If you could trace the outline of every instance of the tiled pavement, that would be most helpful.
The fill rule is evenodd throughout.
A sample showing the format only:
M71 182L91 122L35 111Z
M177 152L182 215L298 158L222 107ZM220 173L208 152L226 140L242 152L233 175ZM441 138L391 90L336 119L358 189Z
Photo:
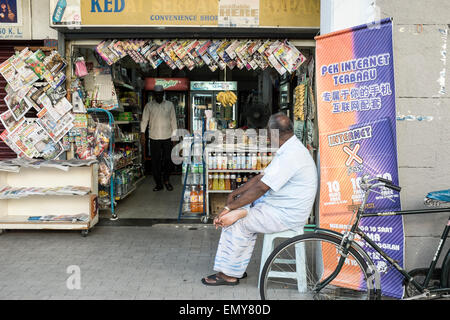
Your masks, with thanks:
M211 299L215 300L228 299L234 300L259 299L257 284L262 235L258 240L248 271L249 277L241 281L238 286L206 287L200 281L201 277L214 273L212 267L220 232L210 225L163 224L150 227L117 227L99 226L94 228L86 239L77 232L33 231L9 231L0 235L0 299L165 299ZM74 277L68 266L79 266L81 289L68 290L67 285Z

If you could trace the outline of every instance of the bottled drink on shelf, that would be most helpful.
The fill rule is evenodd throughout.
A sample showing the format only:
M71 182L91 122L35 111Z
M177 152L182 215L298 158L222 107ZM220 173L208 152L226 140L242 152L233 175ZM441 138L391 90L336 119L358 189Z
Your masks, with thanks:
M193 186L191 187L190 198L190 206L191 212L197 212L198 208L198 193L195 186Z
M213 153L208 153L208 169L210 170L214 170L213 167L214 169L213 161L214 163Z
M230 176L231 175L227 173L225 176L225 190L231 190Z
M252 170L256 170L257 168L257 155L256 153L252 153L251 158L251 168Z
M236 170L241 170L241 155L240 153L236 153Z
M216 158L217 166L216 170L222 170L222 154L220 153L216 153Z
M217 170L217 165L218 167L217 160L217 154L215 153L213 153L212 158L212 170Z
M237 189L236 179L236 175L235 174L231 174L233 175L230 175L230 190L234 190Z
M248 178L247 175L244 175L242 179L242 185L248 182Z
M200 186L200 191L198 193L198 201L197 212L203 212L204 208L203 204L204 194L203 186Z
M186 189L184 194L183 201L182 211L185 212L187 212L191 211L191 201L190 203L191 198L190 194L191 192L190 190Z
M242 170L246 170L246 158L245 153L240 153L241 162L241 166L240 169Z
M262 161L261 157L261 153L258 152L257 155L257 157L256 170L261 170L261 159Z
M199 184L198 166L198 164L196 163L192 163L191 166L191 184L195 184L193 185Z
M235 152L233 155L233 160L232 169L235 170L237 169L237 158L238 160L237 155Z
M227 170L227 162L228 160L227 155L228 154L224 153L222 155L222 170Z
M213 185L212 190L219 190L219 175L220 174L216 173L213 176Z
M209 174L208 179L208 188L209 190L213 190L213 175L211 174Z
M219 190L225 190L225 176L222 172L219 177Z
M261 163L262 169L265 169L267 166L267 155L264 151L264 153L262 153L261 159Z
M251 170L252 168L252 158L251 153L247 153L246 158L246 170Z
M237 174L236 179L236 188L239 188L240 187L242 183L242 179L240 174Z
M228 170L232 170L233 168L233 154L231 153L227 153L227 168Z

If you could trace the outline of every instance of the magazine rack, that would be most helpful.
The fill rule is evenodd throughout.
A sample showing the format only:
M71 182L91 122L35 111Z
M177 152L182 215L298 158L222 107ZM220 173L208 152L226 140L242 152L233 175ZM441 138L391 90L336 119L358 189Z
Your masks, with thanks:
M86 195L66 195L62 196L54 195L33 195L17 199L15 198L0 199L0 231L8 229L75 230L81 231L82 236L86 236L91 228L99 221L97 201L98 189L98 163L77 167L68 167L67 171L52 167L40 167L39 169L27 167L21 167L19 173L13 172L0 171L0 186L23 187L34 187L49 188L70 186L89 187L91 192ZM89 217L88 221L42 221L28 220L31 217L54 215L59 216L72 216L86 213Z

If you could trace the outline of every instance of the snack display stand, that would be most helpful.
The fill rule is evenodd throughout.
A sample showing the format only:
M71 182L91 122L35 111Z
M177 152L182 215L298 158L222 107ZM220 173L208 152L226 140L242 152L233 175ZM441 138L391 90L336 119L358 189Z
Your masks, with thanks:
M0 171L0 185L16 188L58 188L70 186L91 190L84 195L74 194L59 195L50 193L46 194L32 194L19 198L12 196L3 196L0 200L0 230L18 229L76 230L81 231L82 236L86 236L91 228L99 221L97 201L98 189L98 165L96 162L87 165L72 167L61 168L41 166L37 168L29 167L20 167L19 172ZM82 214L84 219L76 219Z
M114 118L110 111L98 108L91 108L86 111L97 121L100 121L108 123L110 127L114 127ZM109 186L110 207L111 213L111 220L116 220L117 216L115 212L115 207L114 196L115 192L114 187L114 176L115 175L111 174ZM114 134L111 134L109 141L109 149L107 154L112 154L114 147ZM114 169L114 159L111 157L109 157L109 167L112 172Z

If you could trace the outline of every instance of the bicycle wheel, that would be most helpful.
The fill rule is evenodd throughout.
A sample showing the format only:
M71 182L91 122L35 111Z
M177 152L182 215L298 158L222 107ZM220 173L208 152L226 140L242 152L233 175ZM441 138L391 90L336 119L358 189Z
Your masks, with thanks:
M318 292L316 290L316 285L331 275L336 269L341 256L339 253L340 239L324 234L306 234L286 240L274 250L265 263L260 280L260 294L262 299L299 300L338 300L342 299L353 300L369 300L377 298L374 288L373 277L366 262L356 250L351 247L340 272L331 282Z

